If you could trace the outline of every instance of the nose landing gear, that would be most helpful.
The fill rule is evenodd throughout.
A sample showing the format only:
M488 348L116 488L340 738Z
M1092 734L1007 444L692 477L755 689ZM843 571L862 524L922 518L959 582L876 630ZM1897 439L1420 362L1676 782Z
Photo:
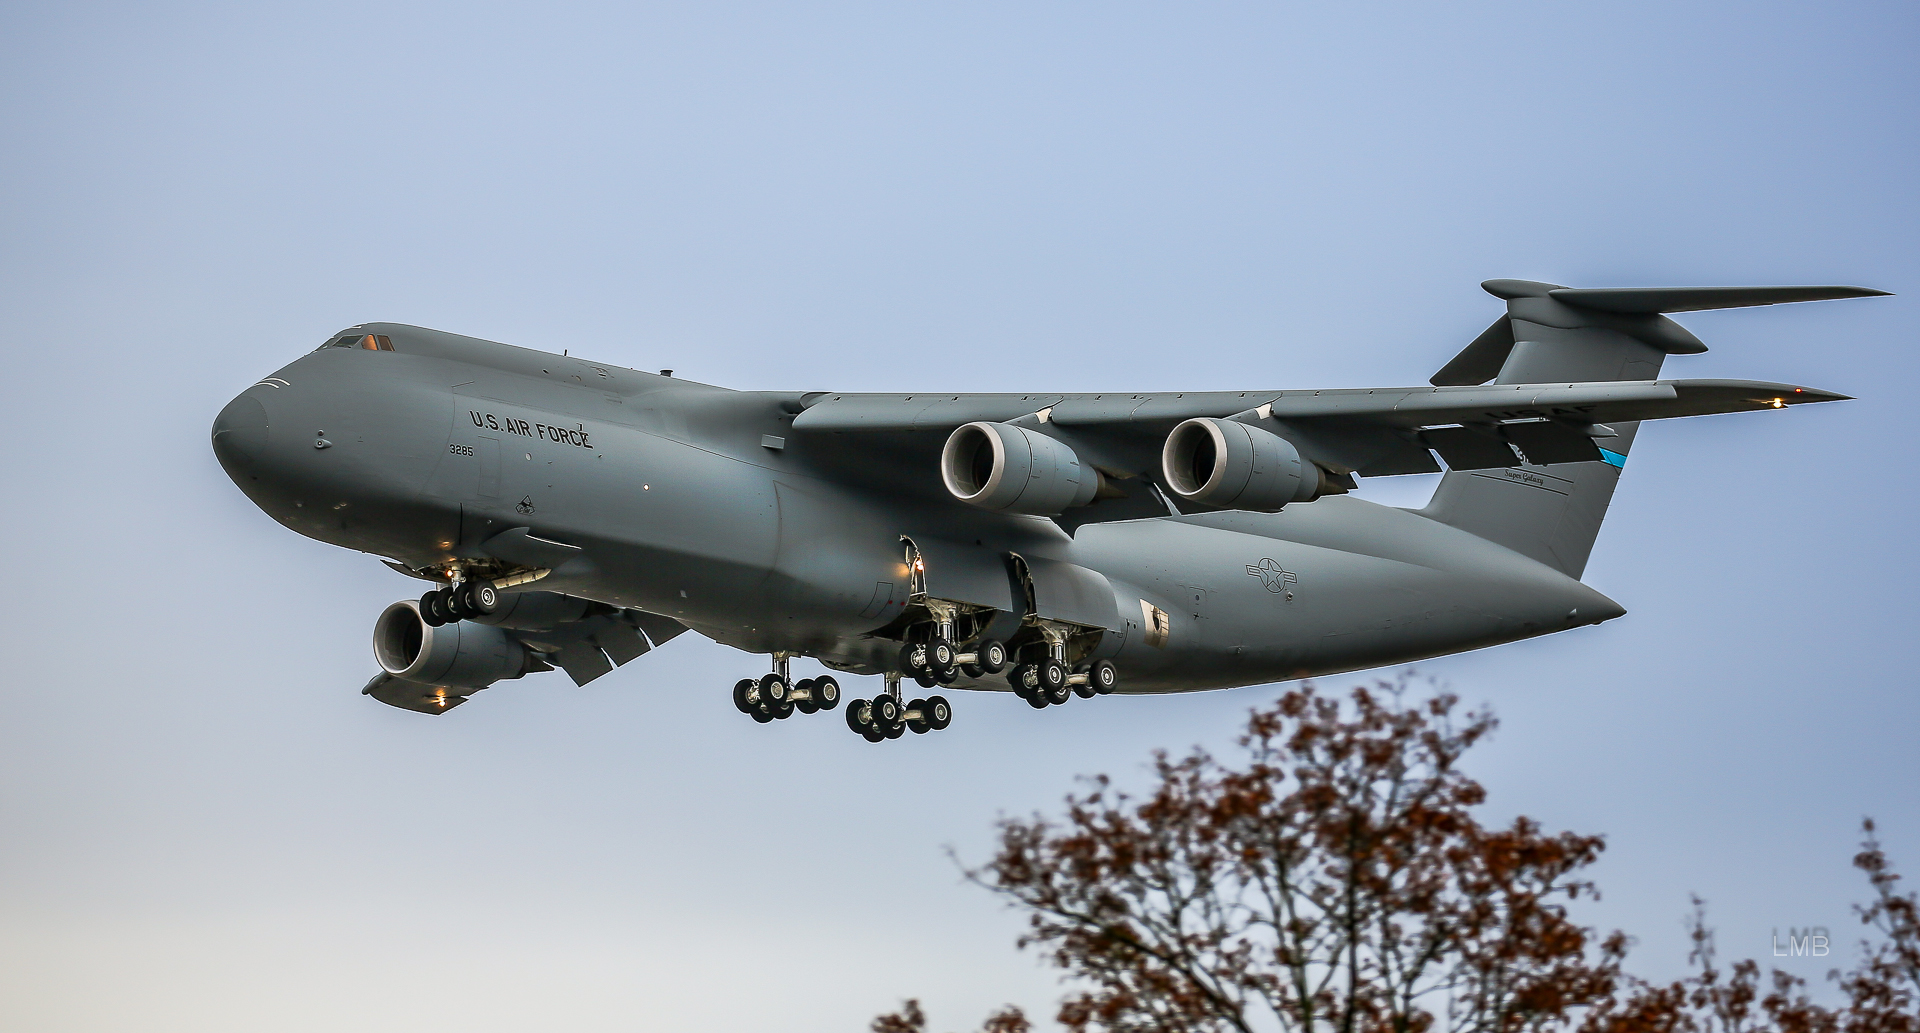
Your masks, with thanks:
M796 683L790 680L789 655L777 652L773 657L773 671L758 679L741 679L732 689L735 707L761 724L790 717L796 710L805 714L834 709L840 703L841 691L838 681L830 675L802 679Z

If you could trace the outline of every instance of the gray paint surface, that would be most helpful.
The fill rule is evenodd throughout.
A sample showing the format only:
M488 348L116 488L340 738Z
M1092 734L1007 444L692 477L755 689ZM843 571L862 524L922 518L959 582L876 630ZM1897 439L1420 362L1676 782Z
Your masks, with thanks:
M1848 922L1850 825L1871 811L1900 859L1919 858L1909 597L1915 576L1905 385L1915 374L1912 5L1619 8L1070 10L1032 8L494 12L405 6L95 8L23 4L0 13L6 126L7 499L15 590L6 597L0 935L5 1024L38 1029L851 1029L910 992L956 1029L1010 998L1043 1013L1059 987L1010 945L1019 923L955 879L941 845L979 859L995 814L1051 805L1076 771L1132 778L1152 746L1216 745L1271 688L1123 698L1036 712L1003 693L974 693L946 736L870 747L831 723L751 725L714 697L743 656L688 633L585 688L542 674L435 722L360 698L369 617L418 583L281 529L238 494L206 450L207 415L336 326L385 317L749 389L1091 393L1417 384L1501 312L1473 283L1502 272L1587 285L1863 283L1901 298L1677 316L1714 350L1668 361L1663 377L1812 383L1861 398L1783 415L1664 421L1643 429L1582 579L1632 609L1620 621L1421 664L1505 720L1474 761L1496 810L1610 835L1593 921L1638 935L1637 966L1664 977L1681 967L1687 891L1710 898L1723 952L1764 957L1771 928ZM1361 499L1419 508L1438 477L1362 479ZM741 980L742 944L823 963ZM804 868L810 880L768 878L774 862Z
M852 396L814 392L738 392L401 324L370 322L339 332L232 400L213 422L212 447L236 485L284 526L441 584L485 583L621 608L529 637L526 663L383 660L388 672L431 688L430 714L501 680L556 666L583 685L646 650L604 645L585 623L664 617L746 652L813 658L849 674L898 673L901 648L946 633L964 650L997 638L1028 662L1053 654L1082 673L1102 659L1120 668L1122 692L1164 692L1242 686L1409 662L1603 622L1625 611L1579 581L1641 419L1709 413L1764 412L1847 397L1831 391L1754 381L1656 381L1664 349L1705 351L1672 323L1624 323L1608 308L1582 308L1585 297L1647 309L1750 305L1885 293L1854 288L1584 291L1526 281L1487 280L1486 291L1509 300L1513 345L1490 385L1404 389L1087 396L944 395ZM1186 503L1239 518L1197 524L1175 509L1160 442L1181 420L1230 418L1316 464L1328 494L1263 514ZM1110 511L1093 489L1033 512L971 506L929 463L934 446L977 421L1017 424L1048 449L1058 419L1076 478L1091 464L1122 500L1155 495L1167 509L1146 517L1132 504ZM1452 466L1428 507L1413 513L1343 496L1333 480L1377 468L1379 443L1420 458L1390 468L1434 469L1431 446ZM1556 308L1552 332L1515 310L1551 290ZM948 679L955 688L1010 688L1019 671ZM1187 616L1149 636L1136 633L1156 610ZM1043 461L1023 443L1017 455L995 444L996 464ZM940 633L941 606L960 607L968 619Z

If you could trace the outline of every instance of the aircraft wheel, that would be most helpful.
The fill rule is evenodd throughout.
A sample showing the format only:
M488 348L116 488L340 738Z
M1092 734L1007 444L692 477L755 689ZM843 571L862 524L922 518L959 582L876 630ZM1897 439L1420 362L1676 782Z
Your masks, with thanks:
M943 686L950 685L959 678L962 672L956 667L936 676L935 680L937 684Z
M775 720L774 715L767 710L762 708L756 708L750 712L750 715L755 722L764 724Z
M860 733L866 740L872 743L878 743L884 741L889 737L875 726L869 726Z
M901 673L910 676L916 675L924 669L926 658L925 645L910 642L903 646L899 654L898 667Z
M985 640L976 646L977 667L986 674L997 674L1006 669L1009 659L1006 646L998 640Z
M1036 709L1046 709L1050 704L1044 690L1037 690L1022 698L1031 706Z
M926 668L937 676L953 671L956 667L957 650L952 642L942 637L935 637L928 645L926 651Z
M456 588L442 589L441 605L445 613L454 621L466 620L473 615L466 598L466 587L464 584Z
M865 699L858 699L848 705L845 718L849 729L855 733L862 734L871 726L871 717L870 704Z
M1074 694L1084 699L1092 699L1096 694L1097 690L1090 680L1087 683L1072 685L1071 690Z
M899 723L901 712L900 703L889 694L883 694L872 701L872 723L884 731Z
M1105 695L1114 692L1117 686L1118 678L1117 668L1110 661L1102 660L1096 662L1089 671L1089 682L1097 694Z
M744 714L753 714L757 709L755 705L757 698L753 693L756 683L753 679L742 679L735 684L733 691L733 700L737 709Z
M921 716L909 718L906 723L908 728L916 734L924 734L932 729L930 725L924 718L928 702L924 699L917 699L910 702L907 708L909 712L916 711L920 712Z
M1056 691L1066 687L1067 679L1069 672L1065 665L1056 659L1048 658L1039 664L1039 672L1040 684L1049 691Z
M814 679L813 693L815 702L819 709L829 711L837 707L840 701L841 689L836 680L832 676L828 675Z
M968 664L962 664L960 668L960 673L971 679L978 679L984 676L986 672L980 665L970 663Z
M1022 699L1029 699L1034 695L1039 686L1038 672L1033 664L1023 663L1013 668L1009 675L1008 679L1015 693Z
M440 590L433 590L423 594L419 601L419 611L423 623L430 627L438 627L448 623L440 607Z
M757 681L761 700L766 703L775 704L788 701L791 689L787 682L777 674L771 673L762 677Z
M904 722L900 722L892 725L884 731L884 737L888 739L896 739L901 738L907 728Z
M913 678L914 682L923 688L933 688L941 684L938 677L929 672L923 671L914 673Z
M950 703L942 696L934 695L925 700L923 704L923 713L930 728L937 731L946 729L951 724L952 714Z
M803 679L795 684L792 702L797 710L804 714L813 714L820 708L813 697L815 683L813 679Z
M482 580L474 583L468 592L471 609L479 615L491 615L498 611L501 605L501 593L491 582Z
M792 716L796 708L796 702L790 698L768 703L767 708L774 718L783 720Z

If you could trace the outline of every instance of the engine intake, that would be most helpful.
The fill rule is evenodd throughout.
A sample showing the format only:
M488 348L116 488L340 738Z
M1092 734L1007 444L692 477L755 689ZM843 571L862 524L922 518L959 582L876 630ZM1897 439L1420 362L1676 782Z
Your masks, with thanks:
M1317 465L1303 459L1290 441L1264 430L1236 421L1212 418L1195 418L1177 425L1163 447L1163 472L1170 488L1182 498L1214 507L1274 512L1290 503L1310 501L1323 493L1322 475Z
M944 445L940 468L945 486L955 498L984 509L1050 516L1091 502L1099 489L1100 475L1064 443L1034 431L1003 423L973 422L956 429Z
M383 671L395 677L418 683L479 689L503 679L518 678L528 671L532 657L527 647L500 629L463 620L432 628L421 619L416 601L404 600L390 605L377 619L373 640L374 654Z

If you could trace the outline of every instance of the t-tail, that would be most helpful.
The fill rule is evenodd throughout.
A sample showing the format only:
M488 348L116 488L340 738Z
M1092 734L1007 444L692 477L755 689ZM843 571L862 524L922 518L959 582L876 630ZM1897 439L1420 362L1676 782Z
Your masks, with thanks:
M1879 296L1888 292L1843 286L1610 289L1573 289L1535 281L1496 279L1483 282L1484 290L1507 301L1508 311L1430 379L1435 386L1495 384L1562 384L1657 380L1667 355L1704 353L1706 345L1664 313ZM1579 579L1582 574L1639 426L1636 421L1586 427L1603 461L1529 463L1486 468L1484 461L1455 463L1445 444L1435 444L1450 467L1422 515L1495 542ZM1478 428L1462 428L1457 447L1485 450Z

